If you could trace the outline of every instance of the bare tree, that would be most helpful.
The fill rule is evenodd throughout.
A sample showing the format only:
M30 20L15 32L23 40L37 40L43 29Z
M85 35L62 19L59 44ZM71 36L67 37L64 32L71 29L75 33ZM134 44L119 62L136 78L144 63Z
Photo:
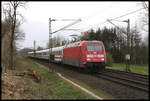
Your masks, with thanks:
M144 12L141 13L141 19L140 17L141 22L141 26L142 30L146 31L147 33L148 31L149 20L148 22L149 18L148 9L149 7L148 2L144 2L146 1L143 2L139 5L141 6L146 9L142 11Z
M14 51L14 47L15 45L14 40L18 38L16 37L20 35L15 33L17 32L16 31L17 25L21 25L16 23L18 22L17 21L19 22L17 23L21 23L21 20L19 20L19 17L23 18L23 16L17 11L19 7L25 7L26 2L25 4L25 2L15 1L10 1L9 3L5 4L6 6L7 7L2 10L4 10L5 18L7 24L5 25L9 25L8 33L11 35L9 35L10 39L10 51L9 53L10 57L9 61L10 59L9 64L10 64L9 67L11 69L15 69L13 65L14 57L13 59ZM4 30L5 32L5 29Z

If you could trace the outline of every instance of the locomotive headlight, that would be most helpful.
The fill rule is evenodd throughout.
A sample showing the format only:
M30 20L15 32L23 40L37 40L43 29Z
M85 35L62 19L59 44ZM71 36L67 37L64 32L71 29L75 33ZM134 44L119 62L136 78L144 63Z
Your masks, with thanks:
M87 58L87 61L90 61L92 59Z
M104 55L99 55L101 54L97 55L97 57L104 57Z
M87 55L87 57L93 57L93 55Z
M104 58L100 59L103 61L104 61Z

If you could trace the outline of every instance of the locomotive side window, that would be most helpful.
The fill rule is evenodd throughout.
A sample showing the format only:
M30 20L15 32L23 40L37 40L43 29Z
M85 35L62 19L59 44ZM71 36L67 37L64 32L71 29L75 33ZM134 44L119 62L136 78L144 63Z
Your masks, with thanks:
M98 45L87 45L86 47L87 51L91 51L102 52L103 51L102 46Z
M43 54L45 57L46 53L46 52L44 52Z
M46 55L49 55L49 52L46 52Z

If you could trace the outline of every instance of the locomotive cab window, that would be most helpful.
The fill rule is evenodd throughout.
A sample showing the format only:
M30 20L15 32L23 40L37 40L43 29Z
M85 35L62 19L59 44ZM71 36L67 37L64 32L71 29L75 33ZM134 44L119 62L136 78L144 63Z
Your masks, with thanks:
M87 51L91 51L102 52L103 51L102 46L98 45L87 45L86 47Z

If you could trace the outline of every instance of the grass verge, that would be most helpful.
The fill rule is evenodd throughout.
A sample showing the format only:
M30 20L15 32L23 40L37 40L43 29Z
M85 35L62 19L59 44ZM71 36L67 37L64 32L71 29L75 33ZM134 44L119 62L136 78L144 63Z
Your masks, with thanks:
M132 72L145 75L149 75L149 71L148 68L149 70L148 65L140 65L142 66L138 65L130 65L130 68L131 72ZM113 66L106 66L106 68L110 69L121 70L122 70L122 71L126 69L126 65L124 64L114 63Z
M30 87L30 89L26 90L27 91L21 94L25 96L26 96L27 99L95 99L94 97L90 96L84 92L65 81L60 78L55 72L50 72L46 69L45 69L32 60L27 58L19 57L17 57L15 61L15 65L16 69L20 70L29 69L27 68L34 69L41 77L41 83L37 83L33 85L32 84L34 83L28 83Z

